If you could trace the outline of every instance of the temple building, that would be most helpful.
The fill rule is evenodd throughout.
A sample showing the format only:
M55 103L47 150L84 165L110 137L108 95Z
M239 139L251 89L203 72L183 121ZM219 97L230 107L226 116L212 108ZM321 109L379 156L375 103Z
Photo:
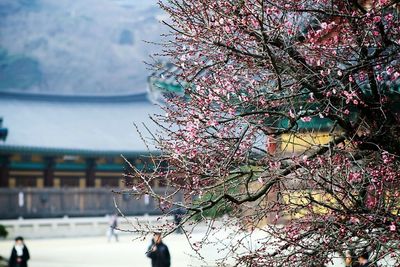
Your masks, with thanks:
M154 131L155 125L148 116L160 112L159 108L148 101L147 94L120 96L66 96L0 93L0 116L3 120L2 128L8 132L5 141L0 141L0 218L29 217L79 216L103 215L114 211L112 189L123 190L129 188L130 182L123 174L131 172L127 161L139 169L151 170L149 155L156 152L154 148L145 144L146 128ZM116 195L127 214L151 213L156 211L148 199L141 202L135 202L125 195ZM138 132L135 125L139 128L141 136Z

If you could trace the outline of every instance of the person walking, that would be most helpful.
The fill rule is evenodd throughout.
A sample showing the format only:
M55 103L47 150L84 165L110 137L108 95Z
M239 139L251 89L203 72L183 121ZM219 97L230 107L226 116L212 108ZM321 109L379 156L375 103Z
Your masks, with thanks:
M153 236L151 245L150 245L146 254L151 260L152 267L170 267L170 255L168 247L162 242L162 240L161 233L157 232L153 234Z
M27 263L30 258L30 255L28 250L24 242L23 238L19 236L15 238L15 244L13 248L12 247L11 255L9 260L8 267L28 267Z
M112 237L114 236L117 243L118 241L118 236L116 232L116 229L118 225L118 216L117 214L113 214L110 219L110 223L109 224L110 228L108 230L108 242L110 242Z

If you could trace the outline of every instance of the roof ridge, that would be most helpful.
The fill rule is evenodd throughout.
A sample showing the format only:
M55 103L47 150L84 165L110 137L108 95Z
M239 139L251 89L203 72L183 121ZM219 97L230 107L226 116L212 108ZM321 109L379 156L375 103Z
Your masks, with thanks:
M7 99L26 100L40 101L53 102L88 102L96 103L119 102L137 102L150 103L148 96L148 92L145 92L133 94L107 95L70 95L39 93L32 93L10 92L6 92L2 91L4 92L0 92L0 96L2 99L7 98Z
M73 155L81 155L85 156L96 155L122 155L126 156L145 155L160 153L156 151L138 151L130 150L132 151L109 150L82 149L65 148L39 147L33 146L11 145L4 144L0 144L0 153L2 154L10 152L14 152L17 151L21 153L27 152L32 153L46 154L53 155L66 155L64 154Z

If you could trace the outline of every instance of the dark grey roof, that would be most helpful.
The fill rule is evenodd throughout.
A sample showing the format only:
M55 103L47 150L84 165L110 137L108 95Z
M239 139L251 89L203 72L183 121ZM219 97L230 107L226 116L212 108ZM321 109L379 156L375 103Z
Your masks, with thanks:
M76 155L89 157L94 156L118 156L122 155L126 158L130 158L138 156L144 156L149 155L149 151L136 151L100 150L71 149L57 148L39 147L35 147L6 145L2 144L4 145L0 145L0 154L10 154L14 153L27 154L38 154L50 156L65 155L69 155L73 156ZM157 154L158 152L151 151L151 154Z
M112 97L107 100L104 96L100 101L76 101L72 99L59 101L51 101L47 99L29 99L25 97L0 97L0 115L3 119L3 127L8 128L8 135L5 142L0 141L0 149L10 149L26 147L55 150L59 149L75 151L105 151L119 153L123 151L137 152L146 151L147 148L134 127L134 123L140 126L145 136L149 136L142 123L154 132L156 128L149 115L162 112L158 107L145 100L129 102L125 101L118 101ZM154 147L150 146L150 150L154 150Z

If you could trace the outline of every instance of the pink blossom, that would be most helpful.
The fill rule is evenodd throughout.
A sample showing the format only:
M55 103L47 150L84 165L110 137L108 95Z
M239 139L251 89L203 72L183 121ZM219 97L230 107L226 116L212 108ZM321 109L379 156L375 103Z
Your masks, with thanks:
M373 19L374 22L376 23L381 21L381 17L379 16L375 16Z
M350 172L348 176L348 179L350 183L358 183L362 181L362 176L360 172Z
M350 222L355 224L359 224L360 222L360 221L357 217L351 216L350 218Z
M216 126L218 124L216 120L210 119L212 120L210 120L207 122L207 126Z
M394 68L391 66L390 66L386 68L386 72L388 75L392 75L393 71L394 73Z
M171 191L183 196L187 205L194 213L212 205L208 196L226 203L235 222L234 229L253 228L262 217L269 220L263 230L270 238L260 241L255 249L231 256L243 265L276 266L281 265L308 266L311 259L316 266L322 266L332 259L330 251L358 243L357 237L363 237L366 243L379 245L383 242L396 243L398 238L397 222L388 217L394 209L399 195L400 168L398 150L391 141L399 139L396 127L400 122L398 111L392 108L396 103L392 93L400 78L398 57L399 47L395 45L388 46L385 40L400 43L396 6L382 7L391 0L367 1L370 6L358 0L368 14L339 1L333 5L330 0L302 1L277 0L273 1L233 1L185 0L183 5L180 1L165 1L165 10L171 17L171 36L162 52L177 67L183 64L176 73L177 81L185 86L185 98L175 97L166 101L167 116L157 121L162 127L155 137L155 143L160 139L161 160L168 161L168 171L140 174L145 178L167 178ZM366 84L371 82L371 76L376 78L378 95L366 89ZM324 201L327 205L322 209L306 199L316 195L315 201ZM280 217L285 226L271 227L271 223L276 223ZM265 140L266 136L275 138L269 147ZM207 197L193 201L202 191ZM148 185L144 182L136 187L140 191ZM382 245L382 256L391 252ZM234 237L226 243L236 245ZM162 200L169 195L162 191ZM358 54L367 51L366 58ZM320 119L328 124L318 125ZM382 233L378 238L370 234ZM312 22L318 19L318 27ZM149 188L143 191L157 192ZM320 16L314 10L322 11Z
M228 26L224 26L224 30L227 31L225 32L229 34L233 32L232 31L230 27Z
M305 116L307 117L303 117L300 119L304 122L310 122L312 120L310 116Z
M391 22L393 19L393 14L388 14L386 15L385 16L385 20L389 22Z
M324 23L321 23L321 27L322 29L326 29L328 25L326 22L322 22Z

